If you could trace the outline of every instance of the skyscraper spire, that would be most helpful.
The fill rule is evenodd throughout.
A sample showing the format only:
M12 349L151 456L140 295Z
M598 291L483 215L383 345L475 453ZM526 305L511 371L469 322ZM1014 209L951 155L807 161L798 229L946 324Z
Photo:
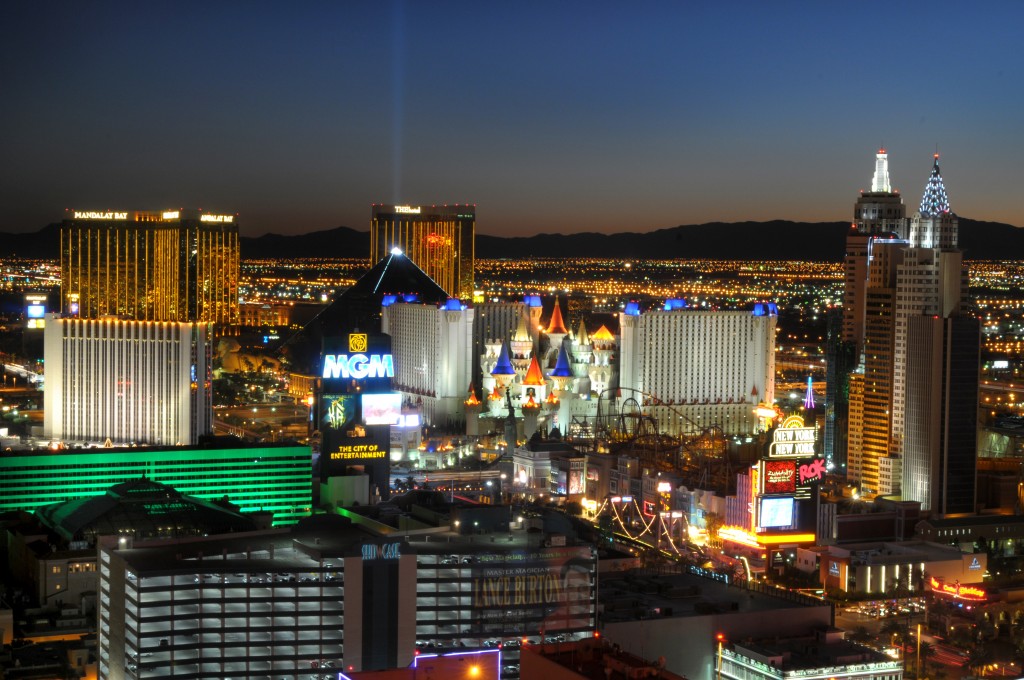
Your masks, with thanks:
M892 193L888 169L887 153L885 148L880 148L876 156L876 165L873 177L871 191L875 193Z
M937 152L934 156L934 162L932 171L926 186L920 207L921 216L939 216L950 212L950 206L938 164L939 155Z

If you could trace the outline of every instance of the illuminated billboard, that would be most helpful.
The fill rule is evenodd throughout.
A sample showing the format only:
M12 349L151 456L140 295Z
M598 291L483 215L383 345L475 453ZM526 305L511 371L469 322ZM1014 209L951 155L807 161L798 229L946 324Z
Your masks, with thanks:
M473 633L480 634L496 625L520 624L529 621L532 627L548 631L585 629L593 626L596 559L591 547L553 547L534 552L517 552L501 554L482 554L475 557L471 590L471 605L474 610Z
M42 319L45 315L45 306L40 304L31 304L26 307L26 316L31 319Z
M390 351L390 343L382 338L372 338L364 333L352 333L347 336L347 353L324 353L323 358L321 377L326 380L353 380L360 381L377 378L382 379L394 377L394 366L393 357Z
M777 494L794 493L796 489L796 476L797 468L796 461L790 460L767 460L762 462L763 470L761 476L763 483L763 494Z
M402 398L400 393L381 393L379 394L363 394L361 399L363 424L368 425L398 425L402 419L401 408Z
M320 397L321 411L321 429L328 428L343 430L352 422L355 416L356 399L354 395L340 394L325 394Z
M779 529L793 527L794 521L795 499L789 496L781 497L762 497L760 502L759 525L763 528L774 528Z
M769 458L803 458L815 456L816 427L804 427L804 420L799 416L789 416L773 433L773 439L769 451Z
M802 486L816 484L824 479L826 468L825 458L816 458L808 461L801 461L798 469L799 475L799 484Z

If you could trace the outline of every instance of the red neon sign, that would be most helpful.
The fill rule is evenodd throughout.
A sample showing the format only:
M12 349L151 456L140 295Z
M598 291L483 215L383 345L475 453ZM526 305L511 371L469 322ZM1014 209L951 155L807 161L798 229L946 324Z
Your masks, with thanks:
M987 594L985 590L976 586L968 585L962 585L957 581L951 584L944 583L933 577L930 580L930 584L933 591L949 595L955 598L967 600L980 601L987 599Z

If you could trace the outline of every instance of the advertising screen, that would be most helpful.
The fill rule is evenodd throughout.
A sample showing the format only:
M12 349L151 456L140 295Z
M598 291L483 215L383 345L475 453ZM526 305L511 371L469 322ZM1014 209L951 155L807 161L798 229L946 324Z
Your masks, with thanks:
M41 304L31 304L26 307L26 316L31 319L42 319L45 315L45 306Z
M793 525L794 497L765 497L761 499L759 518L759 525L764 528L785 528Z
M362 394L362 412L364 425L397 425L401 419L401 393L383 393L381 394Z
M355 416L355 395L339 394L323 394L320 399L321 403L321 429L343 430L350 424Z
M519 552L503 554L480 554L474 557L471 593L473 613L471 625L474 634L495 630L521 631L527 625L547 631L564 630L581 630L593 625L595 572L596 560L589 547L552 547L535 552Z
M790 460L769 460L763 462L764 494L772 494L793 493L796 489L796 461Z

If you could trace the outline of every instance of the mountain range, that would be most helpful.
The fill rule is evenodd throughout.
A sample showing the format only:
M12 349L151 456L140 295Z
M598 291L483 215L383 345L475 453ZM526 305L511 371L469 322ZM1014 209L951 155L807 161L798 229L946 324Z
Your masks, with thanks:
M850 222L825 222L811 223L776 220L764 222L714 223L680 226L647 232L548 234L520 237L500 237L477 233L475 246L477 259L554 257L636 259L677 259L794 260L836 262L843 259ZM334 257L365 257L369 250L369 232L339 227L333 229L289 236L276 234L241 238L242 259ZM966 258L975 260L1024 259L1024 229L1002 223L978 221L960 217L959 242ZM34 233L0 234L0 256L48 259L58 258L59 224L54 223Z

